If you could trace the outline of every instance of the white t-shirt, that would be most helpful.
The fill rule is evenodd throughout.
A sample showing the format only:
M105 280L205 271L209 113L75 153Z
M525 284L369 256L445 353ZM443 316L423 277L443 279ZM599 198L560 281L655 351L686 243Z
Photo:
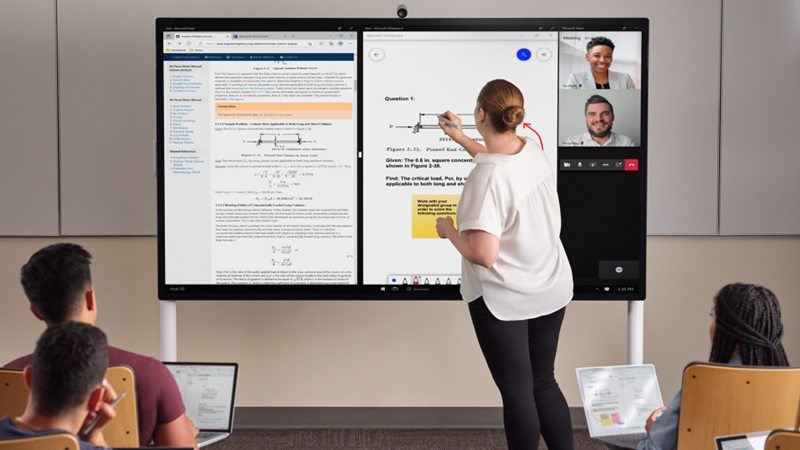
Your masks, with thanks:
M550 314L562 308L573 298L572 271L560 239L561 217L553 170L544 153L533 140L528 139L527 143L519 153L512 155L479 153L473 158L476 165L466 181L457 211L458 230L462 237L468 237L466 230L482 230L500 238L499 258L491 268L473 264L462 258L462 279L461 293L464 300L470 302L482 296L489 310L499 320L523 320Z

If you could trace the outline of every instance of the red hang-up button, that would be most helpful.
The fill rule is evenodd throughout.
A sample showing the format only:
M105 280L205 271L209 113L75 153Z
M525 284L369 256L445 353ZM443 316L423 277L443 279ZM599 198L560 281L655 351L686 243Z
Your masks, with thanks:
M638 171L638 159L626 159L625 162L625 170L628 171Z

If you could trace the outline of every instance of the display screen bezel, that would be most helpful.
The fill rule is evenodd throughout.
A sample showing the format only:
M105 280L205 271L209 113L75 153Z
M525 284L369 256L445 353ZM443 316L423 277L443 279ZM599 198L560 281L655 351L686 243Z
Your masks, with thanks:
M551 31L621 31L640 32L642 40L641 71L641 141L638 172L639 178L639 276L636 291L631 293L608 292L575 292L573 300L644 300L646 296L646 259L648 136L647 120L648 112L648 62L649 20L645 18L610 18L418 19L310 19L298 18L274 19L206 18L157 18L156 23L156 57L157 127L156 158L158 202L158 296L160 300L445 300L461 300L458 286L398 286L363 284L362 195L358 197L357 242L359 253L357 260L358 283L345 285L291 285L287 284L255 285L180 285L166 284L165 238L164 87L164 50L163 33L173 31L196 32L228 31L253 32L278 31L336 31L357 32L357 53L363 56L363 31ZM363 66L360 55L357 60L357 129L362 130ZM358 193L362 192L362 167L360 158L357 169L358 181ZM363 134L359 131L357 139L357 152L363 152Z

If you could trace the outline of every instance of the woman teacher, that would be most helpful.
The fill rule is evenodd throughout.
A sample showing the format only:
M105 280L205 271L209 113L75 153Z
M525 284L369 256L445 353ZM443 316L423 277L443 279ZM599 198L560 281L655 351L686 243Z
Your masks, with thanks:
M570 265L559 237L561 225L560 210L553 170L544 153L535 141L517 136L514 129L522 123L525 113L522 94L516 86L504 80L495 80L486 84L479 94L474 114L478 132L484 137L485 146L465 136L461 129L461 120L449 111L442 116L458 125L458 129L440 120L439 125L451 138L467 150L476 164L466 181L457 211L458 231L450 217L438 218L436 227L439 236L450 240L462 256L462 297L467 302L478 341L503 400L504 422L509 449L537 449L541 434L550 450L573 449L572 426L567 403L554 377L554 364L559 334L566 307L573 295L573 283Z
M592 39L587 43L587 48L586 59L590 67L590 71L571 74L565 87L568 89L636 89L634 81L627 73L610 71L610 67L613 61L613 54L615 47L614 43L608 38L600 36Z

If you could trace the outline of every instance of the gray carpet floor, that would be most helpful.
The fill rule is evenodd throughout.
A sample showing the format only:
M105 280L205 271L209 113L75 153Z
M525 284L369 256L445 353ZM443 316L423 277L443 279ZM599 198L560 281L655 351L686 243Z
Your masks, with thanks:
M210 450L291 449L412 450L487 450L506 449L507 445L503 429L236 429L229 438L203 448ZM586 430L574 430L575 450L606 450L606 446L590 438ZM538 449L547 449L543 440Z

